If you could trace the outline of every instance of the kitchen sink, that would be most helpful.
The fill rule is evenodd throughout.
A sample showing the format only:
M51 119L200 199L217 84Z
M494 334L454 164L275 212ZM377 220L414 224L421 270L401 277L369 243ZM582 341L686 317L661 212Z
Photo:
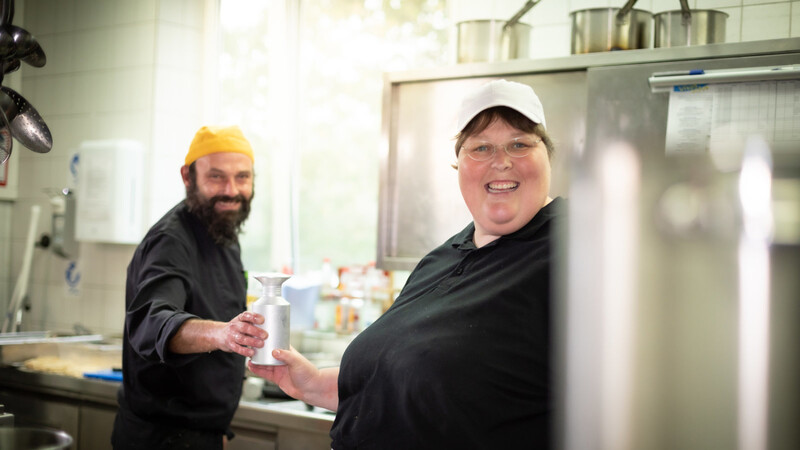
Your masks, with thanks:
M103 336L98 334L73 335L49 331L29 331L31 332L0 333L0 365L18 365L32 358L49 356L70 358L84 356L103 357L103 359L110 359L115 367L120 365L115 361L121 358L121 345L110 341Z

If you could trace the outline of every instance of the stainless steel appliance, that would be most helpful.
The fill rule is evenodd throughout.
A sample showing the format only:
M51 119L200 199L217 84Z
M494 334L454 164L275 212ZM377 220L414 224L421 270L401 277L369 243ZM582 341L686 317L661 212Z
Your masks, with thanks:
M387 268L410 268L426 252L469 221L458 193L452 159L453 114L460 96L471 86L499 77L530 83L543 100L549 129L556 135L562 159L555 163L553 194L569 197L570 220L561 242L564 249L555 308L560 448L634 449L711 448L797 448L800 444L800 390L796 382L800 373L800 357L795 346L800 340L800 223L800 146L792 143L800 137L800 107L796 84L787 95L775 94L774 109L783 104L787 141L724 127L712 131L711 135L729 134L736 151L668 152L667 141L675 130L674 120L689 119L674 110L679 96L654 88L667 77L679 77L702 71L703 79L671 78L676 86L746 85L769 91L775 81L757 74L786 71L782 82L796 83L800 57L800 38L767 41L615 52L388 75L385 82L378 265ZM684 131L699 124L692 118L676 128ZM759 104L769 124L776 114ZM708 112L726 106L709 103Z

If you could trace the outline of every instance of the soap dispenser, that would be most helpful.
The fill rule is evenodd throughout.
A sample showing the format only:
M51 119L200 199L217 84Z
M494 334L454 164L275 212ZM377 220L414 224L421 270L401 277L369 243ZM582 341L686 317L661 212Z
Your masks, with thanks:
M255 348L256 352L251 358L252 363L260 365L284 365L285 363L276 359L272 355L272 351L276 349L289 349L290 343L290 303L281 297L282 284L291 276L279 273L269 273L254 277L263 285L263 295L251 305L252 311L263 316L265 320L263 324L258 326L267 331L268 335L262 348Z

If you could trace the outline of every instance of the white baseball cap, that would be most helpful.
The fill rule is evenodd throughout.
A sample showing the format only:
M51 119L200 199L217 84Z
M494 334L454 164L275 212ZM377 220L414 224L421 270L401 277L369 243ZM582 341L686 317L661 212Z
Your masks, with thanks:
M457 126L457 132L461 132L471 120L481 112L491 107L504 106L511 108L519 112L532 121L546 127L543 107L538 97L530 86L520 83L499 79L484 84L464 98L459 110Z

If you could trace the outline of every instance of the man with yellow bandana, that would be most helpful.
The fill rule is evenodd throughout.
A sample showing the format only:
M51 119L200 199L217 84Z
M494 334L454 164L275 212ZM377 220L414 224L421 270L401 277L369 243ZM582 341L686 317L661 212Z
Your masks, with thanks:
M111 445L116 449L158 449L163 448L222 449L232 436L229 426L241 396L245 357L253 356L253 348L262 347L267 333L255 325L263 323L263 317L246 311L246 280L241 260L238 234L249 213L253 190L253 149L239 128L206 126L197 132L189 148L181 173L187 196L152 227L137 248L128 268L126 287L126 311L123 342L123 384L118 392L119 410L115 422Z

